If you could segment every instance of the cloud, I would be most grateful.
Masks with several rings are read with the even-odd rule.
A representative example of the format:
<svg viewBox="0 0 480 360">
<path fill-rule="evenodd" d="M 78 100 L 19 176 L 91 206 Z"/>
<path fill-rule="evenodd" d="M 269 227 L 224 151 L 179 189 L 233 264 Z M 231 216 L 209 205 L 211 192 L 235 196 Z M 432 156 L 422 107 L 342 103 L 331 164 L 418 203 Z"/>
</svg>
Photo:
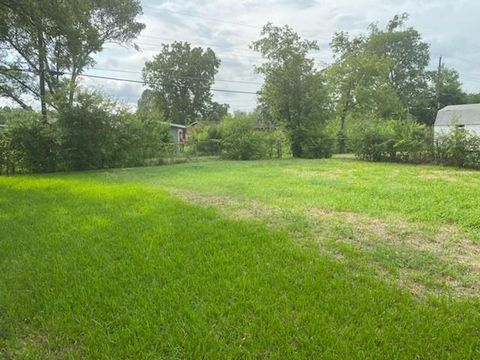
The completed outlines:
<svg viewBox="0 0 480 360">
<path fill-rule="evenodd" d="M 431 47 L 433 69 L 439 55 L 444 55 L 446 64 L 458 70 L 467 91 L 480 91 L 480 72 L 477 60 L 480 56 L 480 44 L 478 16 L 480 12 L 480 2 L 476 0 L 323 0 L 214 0 L 197 1 L 191 0 L 165 1 L 143 0 L 144 12 L 142 19 L 147 27 L 138 40 L 142 52 L 109 46 L 97 58 L 97 68 L 109 68 L 109 72 L 92 70 L 95 74 L 140 79 L 144 63 L 160 51 L 162 43 L 180 40 L 188 41 L 197 46 L 212 47 L 223 62 L 216 78 L 226 80 L 261 82 L 261 77 L 254 72 L 253 66 L 261 62 L 260 56 L 249 49 L 249 44 L 258 38 L 262 26 L 269 21 L 278 25 L 289 24 L 305 38 L 318 40 L 321 51 L 312 54 L 319 65 L 332 61 L 328 43 L 336 31 L 347 31 L 353 34 L 363 32 L 369 23 L 376 22 L 382 27 L 397 13 L 408 12 L 411 16 L 408 24 L 419 30 Z M 90 86 L 102 86 L 105 91 L 134 105 L 141 93 L 143 86 L 112 81 L 106 82 L 97 81 Z M 253 109 L 256 103 L 255 95 L 214 93 L 215 100 L 229 103 L 232 109 Z M 246 91 L 257 91 L 260 85 L 222 82 L 216 82 L 215 88 Z M 116 72 L 117 69 L 131 72 Z"/>
</svg>

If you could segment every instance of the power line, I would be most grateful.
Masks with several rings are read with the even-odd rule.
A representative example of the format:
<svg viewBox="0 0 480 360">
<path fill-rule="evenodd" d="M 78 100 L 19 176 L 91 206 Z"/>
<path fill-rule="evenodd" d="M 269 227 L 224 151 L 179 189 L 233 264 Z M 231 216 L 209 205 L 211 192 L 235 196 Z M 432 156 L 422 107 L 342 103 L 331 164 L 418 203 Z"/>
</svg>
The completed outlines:
<svg viewBox="0 0 480 360">
<path fill-rule="evenodd" d="M 132 79 L 129 79 L 113 77 L 104 76 L 89 74 L 85 74 L 83 73 L 78 75 L 80 76 L 97 79 L 111 80 L 116 81 L 120 81 L 134 83 L 145 85 L 144 81 Z M 231 93 L 246 94 L 250 94 L 257 95 L 257 92 L 245 91 L 236 90 L 222 89 L 218 89 L 212 88 L 211 91 L 220 92 Z M 34 73 L 34 71 L 29 69 L 8 69 L 13 70 L 25 72 L 29 72 Z M 66 72 L 58 72 L 57 75 L 73 75 L 72 73 Z M 184 78 L 198 79 L 202 78 L 186 77 Z"/>
<path fill-rule="evenodd" d="M 199 46 L 204 46 L 222 49 L 226 49 L 230 51 L 230 53 L 232 53 L 239 50 L 229 48 L 211 44 L 210 45 L 193 42 L 192 43 L 192 44 L 196 44 Z M 164 44 L 159 44 L 144 42 L 136 42 L 136 44 L 145 46 L 149 46 L 157 48 L 161 47 Z M 243 54 L 241 56 L 246 58 L 263 59 L 263 57 L 259 55 L 253 55 L 256 53 L 252 51 L 251 55 L 247 55 Z M 245 51 L 240 51 L 241 53 Z M 114 45 L 118 45 L 116 44 L 111 44 Z"/>
<path fill-rule="evenodd" d="M 235 51 L 239 51 L 252 53 L 256 53 L 255 51 L 247 47 L 229 46 L 215 44 L 205 43 L 201 41 L 193 40 L 184 40 L 187 42 L 198 45 L 202 46 L 206 46 L 219 48 L 224 49 L 229 49 L 229 51 L 233 47 Z M 166 38 L 149 35 L 140 35 L 140 37 L 151 38 L 151 39 L 164 41 L 173 42 L 178 41 L 178 39 Z"/>
<path fill-rule="evenodd" d="M 197 15 L 181 12 L 177 10 L 165 9 L 161 9 L 148 5 L 144 5 L 144 7 L 152 9 L 158 13 L 164 11 L 183 16 L 191 17 L 215 22 L 218 23 L 223 23 L 230 24 L 238 26 L 242 26 L 255 29 L 259 31 L 263 31 L 263 26 L 259 26 L 241 22 L 234 22 L 226 20 L 220 20 L 217 18 L 213 18 Z M 330 41 L 332 39 L 325 37 L 316 37 L 320 40 Z"/>
<path fill-rule="evenodd" d="M 264 26 L 259 26 L 241 22 L 235 22 L 223 20 L 219 20 L 218 18 L 214 18 L 206 17 L 198 15 L 190 14 L 168 9 L 161 9 L 148 5 L 143 5 L 143 7 L 152 9 L 158 13 L 164 11 L 183 16 L 191 17 L 215 22 L 218 23 L 224 23 L 233 25 L 238 26 L 242 26 L 255 29 L 258 31 L 262 31 Z M 324 41 L 331 41 L 331 38 L 321 37 L 317 37 L 318 39 Z M 306 37 L 304 37 L 308 40 L 312 40 Z"/>
<path fill-rule="evenodd" d="M 142 74 L 142 72 L 136 71 L 132 71 L 120 69 L 113 69 L 99 68 L 98 67 L 90 69 L 93 70 L 112 72 L 128 73 L 135 74 Z M 239 83 L 246 84 L 262 85 L 262 83 L 250 81 L 238 80 L 216 79 L 215 78 L 215 82 Z M 175 76 L 178 78 L 191 79 L 196 80 L 200 80 L 205 79 L 200 77 L 184 76 Z"/>
<path fill-rule="evenodd" d="M 89 74 L 82 74 L 78 76 L 99 79 L 109 80 L 127 82 L 131 83 L 135 83 L 145 85 L 144 81 L 130 79 L 118 78 L 113 77 L 101 76 Z M 227 93 L 246 94 L 257 95 L 257 92 L 242 91 L 234 90 L 222 89 L 218 89 L 212 88 L 211 91 Z M 63 73 L 67 75 L 73 75 L 70 73 Z"/>
<path fill-rule="evenodd" d="M 235 53 L 230 50 L 230 52 L 227 52 L 217 51 L 220 56 L 223 57 L 246 59 L 252 61 L 259 61 L 264 59 L 260 56 L 242 54 Z M 157 44 L 139 42 L 135 43 L 138 45 L 152 47 L 156 49 L 160 50 L 161 45 Z M 105 48 L 109 48 L 111 49 L 112 47 L 125 49 L 125 47 L 119 44 L 112 43 L 105 47 Z M 197 45 L 202 46 L 201 43 Z M 149 51 L 151 50 L 149 49 L 145 49 Z M 209 45 L 202 45 L 204 46 L 208 46 Z M 211 47 L 215 47 L 217 46 L 213 46 Z"/>
<path fill-rule="evenodd" d="M 192 17 L 206 20 L 235 25 L 239 26 L 243 26 L 255 29 L 260 30 L 263 28 L 261 27 L 249 24 L 238 22 L 234 22 L 216 19 L 214 18 L 205 17 L 181 12 L 168 9 L 160 9 L 148 5 L 144 5 L 144 7 L 150 8 L 156 10 L 154 11 L 159 12 L 164 11 L 183 16 Z"/>
</svg>

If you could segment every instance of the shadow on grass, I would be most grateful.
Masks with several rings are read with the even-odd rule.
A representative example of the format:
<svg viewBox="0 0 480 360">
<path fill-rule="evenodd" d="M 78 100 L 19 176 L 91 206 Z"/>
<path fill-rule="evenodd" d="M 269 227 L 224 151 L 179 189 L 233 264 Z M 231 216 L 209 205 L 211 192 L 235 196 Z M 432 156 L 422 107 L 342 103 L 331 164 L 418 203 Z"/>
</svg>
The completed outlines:
<svg viewBox="0 0 480 360">
<path fill-rule="evenodd" d="M 214 210 L 187 204 L 163 192 L 130 185 L 108 185 L 64 180 L 41 180 L 27 177 L 4 181 L 0 190 L 1 204 L 0 231 L 0 342 L 7 357 L 39 358 L 43 357 L 136 358 L 179 357 L 190 358 L 294 357 L 353 358 L 440 358 L 445 357 L 472 358 L 479 353 L 480 307 L 477 300 L 430 299 L 422 302 L 415 301 L 408 293 L 379 280 L 374 274 L 359 272 L 312 249 L 294 246 L 286 233 L 273 231 L 261 225 L 226 219 Z"/>
</svg>

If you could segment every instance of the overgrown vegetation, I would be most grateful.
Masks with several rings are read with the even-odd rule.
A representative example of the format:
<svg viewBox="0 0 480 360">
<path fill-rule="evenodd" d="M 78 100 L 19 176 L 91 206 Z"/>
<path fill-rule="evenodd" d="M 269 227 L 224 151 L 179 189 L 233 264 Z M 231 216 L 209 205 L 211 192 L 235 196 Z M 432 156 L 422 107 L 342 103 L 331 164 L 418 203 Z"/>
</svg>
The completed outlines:
<svg viewBox="0 0 480 360">
<path fill-rule="evenodd" d="M 9 98 L 24 109 L 32 109 L 25 97 L 31 96 L 39 101 L 44 123 L 47 121 L 48 110 L 58 110 L 60 105 L 68 104 L 72 106 L 78 83 L 78 78 L 84 70 L 94 64 L 94 55 L 101 52 L 105 43 L 113 42 L 127 46 L 132 46 L 134 40 L 146 26 L 136 20 L 142 13 L 142 8 L 139 0 L 117 0 L 111 1 L 47 0 L 43 1 L 31 0 L 7 0 L 0 3 L 0 96 Z"/>
<path fill-rule="evenodd" d="M 480 137 L 476 136 L 461 128 L 454 128 L 449 133 L 440 135 L 436 140 L 436 144 L 434 148 L 435 152 L 435 161 L 441 164 L 480 169 Z"/>
<path fill-rule="evenodd" d="M 58 111 L 53 118 L 54 122 L 45 123 L 39 113 L 31 111 L 13 111 L 3 112 L 5 126 L 0 129 L 0 150 L 1 148 L 0 172 L 12 173 L 19 172 L 44 172 L 78 170 L 133 166 L 161 163 L 168 151 L 171 141 L 169 131 L 169 125 L 162 122 L 163 118 L 131 114 L 109 100 L 96 93 L 80 93 L 74 104 Z"/>
<path fill-rule="evenodd" d="M 357 156 L 364 160 L 379 161 L 406 162 L 428 162 L 431 149 L 431 143 L 433 146 L 433 138 L 429 136 L 430 131 L 423 125 L 411 120 L 382 120 L 384 121 L 369 122 L 357 128 L 355 134 L 353 147 Z"/>
<path fill-rule="evenodd" d="M 257 113 L 234 113 L 236 114 L 226 116 L 223 121 L 217 124 L 211 124 L 202 126 L 199 131 L 194 132 L 189 144 L 194 148 L 196 153 L 202 155 L 216 155 L 226 159 L 237 160 L 248 160 L 272 158 L 281 158 L 285 155 L 289 155 L 289 145 L 286 133 L 274 127 L 270 128 L 261 122 L 261 116 Z"/>
<path fill-rule="evenodd" d="M 324 77 L 315 67 L 314 62 L 308 55 L 312 50 L 318 50 L 317 42 L 303 39 L 288 26 L 278 27 L 270 23 L 265 25 L 261 33 L 261 38 L 252 44 L 252 48 L 260 53 L 265 58 L 265 62 L 256 68 L 257 72 L 265 76 L 265 82 L 258 98 L 263 106 L 262 113 L 274 121 L 278 126 L 282 126 L 288 135 L 292 156 L 297 157 L 322 157 L 329 154 L 330 150 L 325 151 L 328 145 L 320 143 L 324 137 L 322 132 L 330 112 L 330 101 Z"/>
<path fill-rule="evenodd" d="M 221 126 L 222 138 L 222 156 L 227 159 L 240 160 L 249 160 L 266 158 L 267 150 L 265 139 L 262 133 L 254 128 L 255 117 L 240 114 L 236 116 L 226 118 Z"/>
<path fill-rule="evenodd" d="M 289 26 L 276 26 L 268 22 L 251 46 L 265 60 L 254 69 L 265 78 L 258 95 L 258 108 L 250 114 L 228 115 L 228 105 L 213 101 L 212 89 L 221 61 L 212 49 L 192 46 L 189 42 L 176 41 L 163 45 L 159 53 L 144 65 L 143 76 L 148 88 L 142 93 L 135 116 L 113 105 L 111 101 L 84 94 L 74 98 L 78 88 L 78 78 L 85 69 L 94 64 L 92 56 L 100 51 L 104 43 L 110 41 L 131 45 L 144 26 L 135 19 L 143 11 L 138 0 L 118 0 L 103 4 L 81 4 L 73 0 L 55 6 L 56 0 L 40 7 L 34 2 L 23 0 L 13 5 L 8 2 L 0 4 L 0 42 L 3 46 L 0 52 L 0 95 L 18 103 L 27 112 L 13 114 L 2 129 L 0 165 L 3 172 L 25 171 L 32 172 L 105 168 L 160 163 L 166 152 L 173 156 L 213 155 L 236 160 L 279 158 L 285 154 L 300 158 L 328 158 L 334 153 L 354 152 L 364 160 L 423 163 L 431 162 L 474 168 L 478 168 L 478 138 L 453 131 L 434 142 L 430 129 L 438 109 L 446 105 L 476 102 L 479 94 L 467 94 L 462 90 L 458 72 L 441 64 L 436 71 L 429 70 L 430 57 L 429 46 L 416 29 L 407 26 L 408 14 L 396 14 L 383 29 L 372 23 L 364 33 L 353 36 L 345 32 L 337 32 L 330 43 L 335 62 L 324 69 L 315 63 L 312 53 L 319 50 L 317 41 L 303 38 Z M 178 140 L 175 136 L 169 139 L 164 122 L 188 125 L 199 123 L 200 130 L 191 132 L 181 144 L 167 144 Z M 42 120 L 38 120 L 25 102 L 25 95 L 32 96 L 41 103 Z M 97 15 L 109 20 L 98 25 L 94 20 Z"/>
<path fill-rule="evenodd" d="M 352 138 L 352 147 L 358 157 L 365 160 L 416 163 L 431 163 L 471 168 L 480 168 L 480 137 L 470 133 L 464 129 L 453 127 L 449 132 L 441 134 L 435 140 L 431 129 L 412 120 L 383 120 L 374 122 L 371 121 L 355 129 L 355 134 Z"/>
</svg>

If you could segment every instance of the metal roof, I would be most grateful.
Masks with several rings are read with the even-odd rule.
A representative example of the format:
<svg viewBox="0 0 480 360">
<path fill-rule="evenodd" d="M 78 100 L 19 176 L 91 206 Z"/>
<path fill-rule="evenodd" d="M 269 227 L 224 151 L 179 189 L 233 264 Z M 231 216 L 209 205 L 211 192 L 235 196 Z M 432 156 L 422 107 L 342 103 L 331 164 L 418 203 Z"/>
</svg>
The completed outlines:
<svg viewBox="0 0 480 360">
<path fill-rule="evenodd" d="M 480 104 L 466 104 L 464 105 L 453 105 L 447 106 L 439 111 L 436 118 L 435 126 L 451 126 L 456 124 L 463 125 L 480 125 Z"/>
<path fill-rule="evenodd" d="M 170 123 L 170 126 L 173 127 L 181 128 L 185 129 L 188 128 L 184 125 L 176 124 L 174 123 Z"/>
</svg>

